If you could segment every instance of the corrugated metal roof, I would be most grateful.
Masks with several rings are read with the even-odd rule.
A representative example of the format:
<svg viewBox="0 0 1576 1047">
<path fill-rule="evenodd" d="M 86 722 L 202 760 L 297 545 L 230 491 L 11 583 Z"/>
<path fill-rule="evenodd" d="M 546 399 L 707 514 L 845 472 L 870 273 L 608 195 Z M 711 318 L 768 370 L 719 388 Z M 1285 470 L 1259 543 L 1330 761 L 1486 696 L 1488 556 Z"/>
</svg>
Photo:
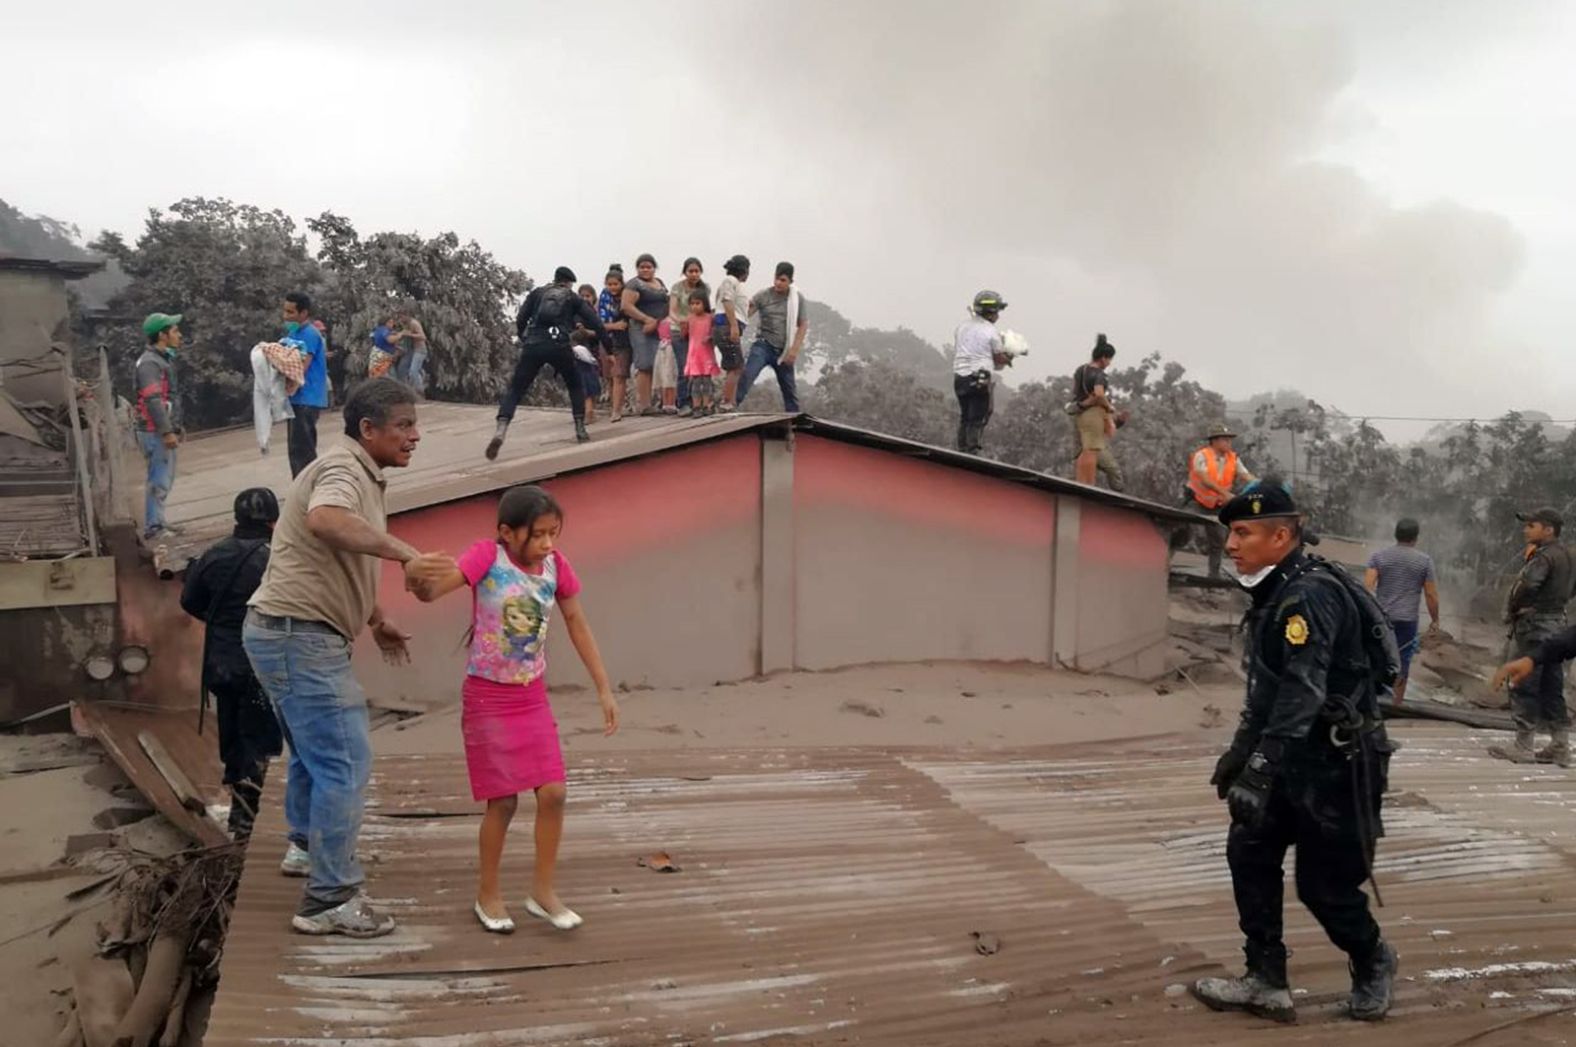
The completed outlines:
<svg viewBox="0 0 1576 1047">
<path fill-rule="evenodd" d="M 1286 909 L 1303 1025 L 1290 1029 L 1204 1010 L 1174 988 L 1239 956 L 1224 856 L 1225 817 L 1207 784 L 1214 748 L 1164 739 L 1035 751 L 978 753 L 778 750 L 617 754 L 582 761 L 573 774 L 560 890 L 588 922 L 570 935 L 534 925 L 519 907 L 529 876 L 529 811 L 521 810 L 505 871 L 521 930 L 509 938 L 485 935 L 472 918 L 476 814 L 457 755 L 381 759 L 362 840 L 371 893 L 403 921 L 392 937 L 364 943 L 301 938 L 286 929 L 301 883 L 279 877 L 269 842 L 280 832 L 276 775 L 231 926 L 207 1047 L 259 1044 L 353 1047 L 780 1042 L 889 1044 L 1342 1043 L 1374 1034 L 1337 1014 L 1347 983 L 1344 962 L 1293 900 Z M 1386 1044 L 1438 1044 L 1568 1004 L 1576 978 L 1569 924 L 1576 911 L 1576 875 L 1569 860 L 1576 781 L 1553 768 L 1517 768 L 1477 755 L 1482 738 L 1432 726 L 1404 729 L 1379 874 L 1389 905 L 1380 916 L 1403 957 L 1403 977 Z M 668 849 L 684 868 L 666 876 L 636 866 L 637 857 Z M 1000 936 L 999 953 L 976 952 L 974 931 Z"/>
<path fill-rule="evenodd" d="M 431 402 L 420 405 L 423 439 L 409 468 L 390 471 L 389 509 L 397 513 L 576 472 L 750 430 L 790 425 L 798 430 L 935 461 L 942 464 L 1146 513 L 1160 519 L 1197 522 L 1199 518 L 1174 508 L 1006 464 L 803 415 L 734 414 L 695 419 L 627 417 L 617 425 L 597 423 L 591 443 L 575 443 L 566 410 L 526 409 L 518 414 L 498 461 L 488 462 L 481 453 L 494 428 L 495 407 Z M 282 425 L 276 427 L 272 454 L 260 457 L 250 428 L 226 430 L 194 437 L 182 446 L 178 478 L 168 503 L 169 519 L 184 533 L 165 542 L 163 560 L 177 569 L 231 529 L 233 495 L 248 486 L 270 486 L 282 497 L 290 485 Z M 327 413 L 319 423 L 320 443 L 337 439 L 338 416 Z"/>
<path fill-rule="evenodd" d="M 729 414 L 700 419 L 628 416 L 616 425 L 601 421 L 591 426 L 592 442 L 576 444 L 567 410 L 521 409 L 497 460 L 489 463 L 482 452 L 495 427 L 496 406 L 425 402 L 418 408 L 423 438 L 408 468 L 389 471 L 389 511 L 402 512 L 637 457 L 741 431 L 782 423 L 790 416 L 763 414 Z M 249 486 L 268 486 L 283 498 L 290 485 L 283 424 L 275 427 L 270 455 L 260 456 L 251 427 L 197 435 L 182 446 L 178 476 L 167 503 L 168 517 L 183 533 L 166 542 L 166 562 L 179 568 L 233 527 L 233 496 Z M 341 438 L 342 424 L 337 412 L 326 412 L 319 422 L 320 447 Z"/>
<path fill-rule="evenodd" d="M 67 279 L 77 279 L 85 277 L 104 269 L 106 262 L 99 260 L 69 260 L 34 258 L 4 254 L 0 254 L 0 272 L 9 271 L 42 272 L 55 274 Z"/>
<path fill-rule="evenodd" d="M 1101 503 L 1139 511 L 1156 518 L 1191 523 L 1203 523 L 1206 519 L 1198 514 L 1148 500 L 994 460 L 905 439 L 841 423 L 800 415 L 795 420 L 795 427 L 801 431 L 923 458 L 951 466 L 1024 484 L 1057 493 L 1069 494 Z"/>
</svg>

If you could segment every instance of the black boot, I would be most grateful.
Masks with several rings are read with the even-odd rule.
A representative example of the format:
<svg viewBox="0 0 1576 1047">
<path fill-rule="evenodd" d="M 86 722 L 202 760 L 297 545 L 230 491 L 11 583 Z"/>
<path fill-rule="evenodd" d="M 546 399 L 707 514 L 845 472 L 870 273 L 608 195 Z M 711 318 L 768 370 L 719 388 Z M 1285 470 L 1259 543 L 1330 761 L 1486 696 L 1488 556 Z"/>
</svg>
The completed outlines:
<svg viewBox="0 0 1576 1047">
<path fill-rule="evenodd" d="M 1202 978 L 1192 984 L 1191 989 L 1193 995 L 1211 1009 L 1219 1011 L 1242 1010 L 1266 1019 L 1287 1023 L 1296 1022 L 1296 1014 L 1287 979 L 1285 956 L 1261 956 L 1250 953 L 1244 976 L 1237 978 Z"/>
<path fill-rule="evenodd" d="M 495 460 L 504 441 L 510 422 L 499 418 L 496 428 L 495 433 L 487 445 L 485 455 L 488 460 Z"/>
<path fill-rule="evenodd" d="M 1353 960 L 1349 963 L 1352 980 L 1352 987 L 1349 1005 L 1351 1018 L 1363 1021 L 1378 1021 L 1385 1017 L 1392 1004 L 1393 982 L 1398 969 L 1398 953 L 1381 938 L 1377 943 L 1370 957 L 1361 962 Z"/>
<path fill-rule="evenodd" d="M 575 438 L 579 443 L 589 442 L 591 438 L 585 424 L 582 420 L 576 420 L 574 424 Z"/>
</svg>

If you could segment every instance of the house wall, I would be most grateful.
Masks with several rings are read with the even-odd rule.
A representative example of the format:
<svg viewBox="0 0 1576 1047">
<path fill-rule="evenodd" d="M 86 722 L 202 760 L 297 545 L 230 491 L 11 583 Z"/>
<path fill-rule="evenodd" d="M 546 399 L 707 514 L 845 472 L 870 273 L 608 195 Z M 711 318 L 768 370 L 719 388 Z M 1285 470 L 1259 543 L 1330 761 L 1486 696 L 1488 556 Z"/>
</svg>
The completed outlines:
<svg viewBox="0 0 1576 1047">
<path fill-rule="evenodd" d="M 65 384 L 61 374 L 63 356 L 50 354 L 52 343 L 69 344 L 68 305 L 65 281 L 58 273 L 7 270 L 0 273 L 0 377 L 0 383 L 12 397 L 22 402 L 40 401 L 57 404 L 65 400 Z M 16 366 L 23 361 L 30 361 L 26 366 Z"/>
<path fill-rule="evenodd" d="M 754 434 L 744 434 L 543 482 L 564 508 L 566 519 L 560 546 L 583 582 L 582 599 L 612 680 L 634 686 L 678 686 L 752 677 L 759 671 L 760 457 L 760 441 Z M 404 591 L 401 572 L 392 563 L 385 567 L 380 591 L 387 614 L 413 635 L 413 664 L 395 670 L 383 665 L 371 643 L 357 645 L 357 672 L 365 688 L 387 702 L 423 706 L 457 697 L 466 661 L 460 643 L 469 622 L 468 595 L 457 592 L 434 604 L 422 604 Z M 496 535 L 496 494 L 394 515 L 390 530 L 419 549 L 460 554 L 475 541 Z M 553 623 L 548 651 L 550 685 L 590 683 L 560 621 Z"/>
<path fill-rule="evenodd" d="M 1056 651 L 1058 661 L 1084 672 L 1106 672 L 1147 679 L 1163 673 L 1169 611 L 1166 539 L 1157 525 L 1141 513 L 1109 507 L 1067 495 L 1059 495 L 1062 507 L 1057 542 L 1057 603 L 1062 612 L 1057 618 Z"/>
<path fill-rule="evenodd" d="M 952 659 L 1051 661 L 1052 555 L 1056 513 L 1054 498 L 1042 492 L 939 464 L 810 435 L 796 438 L 793 464 L 796 666 L 816 670 L 865 662 Z"/>
<path fill-rule="evenodd" d="M 789 668 L 820 670 L 859 663 L 945 659 L 1027 661 L 1148 678 L 1162 673 L 1167 619 L 1166 543 L 1157 526 L 1139 511 L 1107 507 L 916 458 L 807 434 L 787 440 L 774 434 L 749 432 L 546 481 L 567 512 L 562 545 L 584 583 L 583 600 L 614 684 L 669 687 L 704 686 Z M 380 705 L 421 709 L 456 700 L 465 670 L 462 639 L 469 622 L 468 593 L 423 605 L 404 591 L 400 571 L 389 563 L 382 578 L 382 601 L 389 616 L 413 635 L 411 665 L 389 668 L 365 637 L 356 645 L 356 670 L 364 688 Z M 156 635 L 153 679 L 183 705 L 194 701 L 201 628 L 178 611 L 179 581 L 153 583 L 144 566 L 141 573 L 161 594 L 153 604 L 145 587 L 122 586 L 122 635 L 129 641 Z M 495 533 L 496 494 L 396 514 L 390 529 L 418 548 L 456 554 Z M 589 683 L 560 621 L 549 635 L 549 683 L 556 687 Z"/>
</svg>

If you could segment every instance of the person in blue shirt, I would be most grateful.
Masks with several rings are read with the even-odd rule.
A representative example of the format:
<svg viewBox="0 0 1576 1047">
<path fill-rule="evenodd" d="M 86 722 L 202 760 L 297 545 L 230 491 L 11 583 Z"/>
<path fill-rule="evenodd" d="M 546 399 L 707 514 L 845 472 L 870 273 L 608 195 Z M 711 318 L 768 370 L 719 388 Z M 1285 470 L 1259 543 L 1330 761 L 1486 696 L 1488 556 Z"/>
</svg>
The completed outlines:
<svg viewBox="0 0 1576 1047">
<path fill-rule="evenodd" d="M 320 412 L 329 406 L 326 348 L 322 335 L 313 324 L 311 299 L 305 292 L 294 291 L 283 298 L 282 313 L 289 336 L 303 356 L 304 383 L 290 399 L 295 413 L 288 427 L 288 455 L 292 479 L 317 457 L 317 421 Z"/>
</svg>

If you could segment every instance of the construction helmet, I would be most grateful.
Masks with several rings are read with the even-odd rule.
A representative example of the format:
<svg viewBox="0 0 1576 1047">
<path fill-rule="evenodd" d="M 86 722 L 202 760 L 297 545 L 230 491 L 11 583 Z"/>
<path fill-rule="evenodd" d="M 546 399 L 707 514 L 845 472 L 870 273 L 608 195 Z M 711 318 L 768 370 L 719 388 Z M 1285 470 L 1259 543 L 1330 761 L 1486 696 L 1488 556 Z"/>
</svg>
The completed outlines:
<svg viewBox="0 0 1576 1047">
<path fill-rule="evenodd" d="M 990 290 L 982 290 L 973 297 L 972 310 L 976 315 L 989 311 L 999 312 L 1006 308 L 1007 304 L 999 294 Z"/>
</svg>

